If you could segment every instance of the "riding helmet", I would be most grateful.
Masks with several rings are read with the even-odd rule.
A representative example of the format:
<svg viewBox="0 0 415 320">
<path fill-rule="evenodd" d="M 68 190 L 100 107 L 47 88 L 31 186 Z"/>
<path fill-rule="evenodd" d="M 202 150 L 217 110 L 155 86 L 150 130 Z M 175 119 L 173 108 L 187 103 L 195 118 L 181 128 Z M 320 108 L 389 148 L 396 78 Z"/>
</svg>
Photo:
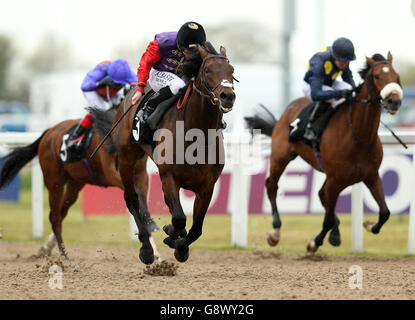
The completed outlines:
<svg viewBox="0 0 415 320">
<path fill-rule="evenodd" d="M 115 59 L 111 64 L 108 70 L 108 74 L 112 80 L 116 83 L 121 84 L 123 85 L 128 84 L 135 82 L 137 82 L 137 76 L 132 72 L 130 67 L 127 61 L 123 59 Z"/>
<path fill-rule="evenodd" d="M 335 58 L 336 59 L 340 61 L 345 62 L 352 61 L 356 59 L 356 56 L 355 56 L 353 43 L 348 39 L 343 37 L 341 37 L 334 41 L 333 45 L 332 46 L 332 52 Z"/>
<path fill-rule="evenodd" d="M 182 49 L 182 50 L 186 49 L 190 49 L 194 47 L 198 44 L 203 44 L 206 40 L 206 35 L 203 27 L 199 23 L 190 21 L 184 24 L 179 30 L 177 36 L 177 41 L 178 47 Z"/>
</svg>

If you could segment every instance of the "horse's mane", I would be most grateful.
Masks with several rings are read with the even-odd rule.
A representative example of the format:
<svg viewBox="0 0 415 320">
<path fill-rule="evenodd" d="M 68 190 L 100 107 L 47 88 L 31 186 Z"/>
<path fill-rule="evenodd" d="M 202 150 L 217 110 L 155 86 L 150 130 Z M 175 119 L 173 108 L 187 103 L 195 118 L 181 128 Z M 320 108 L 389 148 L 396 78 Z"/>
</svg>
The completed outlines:
<svg viewBox="0 0 415 320">
<path fill-rule="evenodd" d="M 185 62 L 182 66 L 182 70 L 183 78 L 184 78 L 187 85 L 179 91 L 180 96 L 183 97 L 186 91 L 188 86 L 192 84 L 192 79 L 196 77 L 203 61 L 198 50 L 196 50 L 198 49 L 194 50 L 194 55 Z M 215 49 L 210 42 L 206 41 L 203 46 L 210 54 L 218 55 L 218 53 Z"/>
<path fill-rule="evenodd" d="M 369 71 L 371 67 L 370 66 L 366 61 L 364 65 L 358 72 L 363 81 L 366 79 L 367 74 Z M 376 61 L 378 62 L 382 61 L 386 61 L 386 58 L 382 55 L 378 53 L 375 53 L 371 58 Z M 356 92 L 359 93 L 363 85 L 363 83 L 356 88 Z"/>
<path fill-rule="evenodd" d="M 365 80 L 367 74 L 370 69 L 370 67 L 366 60 L 364 67 L 358 71 L 359 74 L 362 79 Z M 381 61 L 386 61 L 385 57 L 382 55 L 378 53 L 375 53 L 371 58 L 376 61 L 378 62 Z"/>
</svg>

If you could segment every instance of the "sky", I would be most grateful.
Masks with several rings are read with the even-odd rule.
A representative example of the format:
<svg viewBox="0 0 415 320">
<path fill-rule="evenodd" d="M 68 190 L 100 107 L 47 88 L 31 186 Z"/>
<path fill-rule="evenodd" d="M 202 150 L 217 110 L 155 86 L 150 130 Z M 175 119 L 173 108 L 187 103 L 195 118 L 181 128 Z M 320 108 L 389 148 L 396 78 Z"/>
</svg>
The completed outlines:
<svg viewBox="0 0 415 320">
<path fill-rule="evenodd" d="M 191 20 L 197 21 L 206 26 L 215 26 L 231 20 L 242 20 L 258 22 L 280 35 L 283 23 L 283 0 L 229 1 L 218 0 L 200 1 L 168 1 L 164 0 L 154 1 L 155 9 L 148 6 L 153 2 L 138 0 L 119 0 L 115 1 L 99 0 L 75 1 L 49 0 L 16 0 L 10 1 L 0 0 L 0 33 L 11 36 L 22 52 L 29 52 L 44 34 L 53 33 L 69 41 L 75 53 L 84 60 L 92 63 L 109 54 L 113 46 L 133 44 L 144 39 L 151 41 L 156 33 L 176 30 L 185 22 Z M 411 12 L 411 0 L 296 0 L 297 11 L 292 40 L 291 52 L 294 65 L 305 65 L 310 56 L 320 47 L 330 44 L 339 36 L 349 37 L 355 45 L 358 61 L 363 61 L 364 56 L 379 52 L 385 55 L 389 49 L 395 57 L 410 60 L 415 59 L 415 42 L 412 37 L 415 26 L 415 19 Z M 142 52 L 137 52 L 137 59 L 141 56 Z"/>
<path fill-rule="evenodd" d="M 71 51 L 82 61 L 83 68 L 92 67 L 99 61 L 118 58 L 113 56 L 114 48 L 122 46 L 137 48 L 137 57 L 133 69 L 137 68 L 143 50 L 137 44 L 150 42 L 156 33 L 178 30 L 185 21 L 196 21 L 204 25 L 207 30 L 211 27 L 217 27 L 227 22 L 240 21 L 259 23 L 276 36 L 268 41 L 276 41 L 278 50 L 275 54 L 280 58 L 282 50 L 281 39 L 284 23 L 283 0 L 227 0 L 192 1 L 174 0 L 143 1 L 139 0 L 119 0 L 115 1 L 101 0 L 71 1 L 53 0 L 0 0 L 0 34 L 5 34 L 12 38 L 18 52 L 23 55 L 29 55 L 45 35 L 53 34 L 70 44 Z M 390 50 L 394 58 L 395 69 L 399 72 L 399 62 L 409 62 L 415 65 L 415 42 L 413 38 L 415 27 L 415 18 L 411 10 L 412 0 L 295 0 L 296 13 L 292 26 L 290 53 L 293 73 L 292 92 L 293 97 L 301 93 L 301 82 L 309 59 L 318 50 L 324 46 L 331 45 L 337 37 L 349 37 L 355 45 L 357 60 L 349 65 L 358 81 L 357 71 L 363 66 L 366 57 L 381 52 L 385 57 Z M 235 69 L 235 76 L 241 80 L 238 103 L 252 105 L 258 100 L 276 110 L 283 107 L 280 101 L 282 81 L 277 71 L 266 74 L 255 70 L 267 70 L 263 67 L 240 74 Z M 224 43 L 217 44 L 213 43 L 215 47 L 225 46 L 231 58 L 233 48 Z M 256 86 L 256 94 L 252 96 L 250 85 L 254 81 Z M 80 94 L 77 82 L 74 86 L 75 93 Z M 19 74 L 25 74 L 23 69 Z"/>
</svg>

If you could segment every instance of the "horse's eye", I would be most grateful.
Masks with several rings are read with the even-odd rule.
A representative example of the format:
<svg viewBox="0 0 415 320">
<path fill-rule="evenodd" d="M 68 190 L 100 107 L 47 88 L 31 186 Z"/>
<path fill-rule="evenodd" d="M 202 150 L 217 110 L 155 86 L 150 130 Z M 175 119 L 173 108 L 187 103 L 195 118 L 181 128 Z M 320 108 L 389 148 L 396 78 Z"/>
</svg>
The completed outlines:
<svg viewBox="0 0 415 320">
<path fill-rule="evenodd" d="M 378 80 L 380 79 L 378 75 L 374 75 L 374 77 L 377 81 Z"/>
<path fill-rule="evenodd" d="M 204 71 L 206 72 L 204 73 L 209 73 L 209 69 L 207 68 L 206 67 Z"/>
</svg>

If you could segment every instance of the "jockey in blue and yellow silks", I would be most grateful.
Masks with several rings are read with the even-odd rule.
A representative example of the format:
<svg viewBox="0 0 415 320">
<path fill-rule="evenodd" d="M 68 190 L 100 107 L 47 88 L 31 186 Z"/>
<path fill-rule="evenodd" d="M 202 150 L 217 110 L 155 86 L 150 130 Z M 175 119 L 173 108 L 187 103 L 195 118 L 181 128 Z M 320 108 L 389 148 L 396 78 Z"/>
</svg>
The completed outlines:
<svg viewBox="0 0 415 320">
<path fill-rule="evenodd" d="M 309 140 L 318 142 L 320 135 L 335 109 L 340 104 L 344 102 L 346 97 L 350 96 L 352 91 L 355 87 L 352 73 L 349 67 L 349 62 L 356 59 L 352 42 L 346 38 L 340 38 L 334 41 L 332 47 L 327 47 L 313 55 L 309 61 L 309 65 L 303 81 L 303 92 L 306 97 L 317 103 L 311 115 L 304 137 Z M 318 118 L 314 117 L 317 113 L 322 115 Z"/>
</svg>

